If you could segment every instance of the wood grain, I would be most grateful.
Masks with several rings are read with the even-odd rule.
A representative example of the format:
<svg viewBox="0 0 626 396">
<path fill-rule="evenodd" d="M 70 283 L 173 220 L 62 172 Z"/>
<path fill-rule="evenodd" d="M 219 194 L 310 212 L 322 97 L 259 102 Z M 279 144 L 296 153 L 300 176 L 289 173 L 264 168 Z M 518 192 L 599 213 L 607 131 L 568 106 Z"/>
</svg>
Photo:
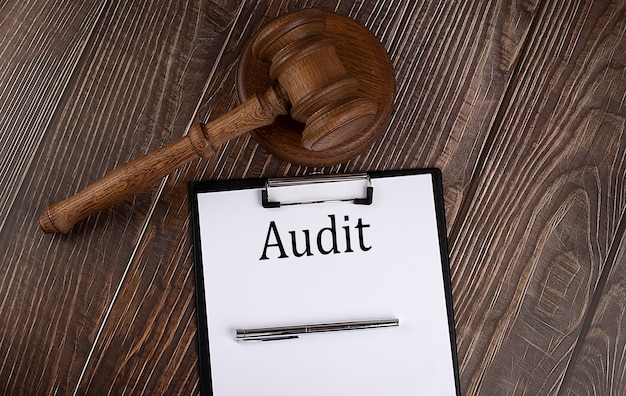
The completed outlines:
<svg viewBox="0 0 626 396">
<path fill-rule="evenodd" d="M 452 242 L 453 277 L 462 377 L 467 379 L 465 389 L 470 394 L 554 394 L 559 390 L 568 367 L 576 363 L 572 355 L 593 296 L 601 286 L 598 281 L 606 266 L 612 241 L 619 236 L 619 223 L 626 206 L 623 184 L 626 171 L 624 124 L 624 28 L 626 4 L 587 2 L 576 3 L 546 2 L 542 7 L 518 73 L 512 84 L 510 100 L 494 130 L 496 134 L 485 159 L 463 222 L 456 228 Z"/>
<path fill-rule="evenodd" d="M 620 231 L 622 238 L 614 240 L 610 250 L 612 253 L 606 263 L 606 284 L 596 301 L 590 305 L 594 307 L 592 320 L 589 327 L 581 336 L 579 343 L 580 347 L 574 350 L 576 360 L 570 366 L 559 394 L 566 395 L 593 394 L 601 395 L 614 393 L 618 394 L 619 390 L 626 389 L 626 357 L 624 353 L 626 349 L 626 314 L 624 301 L 626 301 L 626 251 L 623 247 L 626 243 L 626 220 L 623 215 L 621 223 L 622 227 Z"/>
<path fill-rule="evenodd" d="M 180 267 L 170 264 L 182 261 L 190 262 L 191 249 L 188 240 L 188 228 L 181 225 L 169 229 L 169 225 L 160 221 L 161 227 L 143 227 L 135 237 L 136 248 L 126 263 L 126 271 L 120 282 L 120 287 L 110 305 L 111 310 L 101 324 L 101 332 L 92 345 L 92 354 L 83 367 L 84 371 L 76 388 L 78 394 L 91 393 L 104 394 L 108 393 L 193 394 L 198 392 L 197 352 L 195 333 L 196 325 L 192 266 Z M 188 53 L 191 62 L 204 73 L 201 78 L 190 77 L 189 84 L 204 87 L 211 76 L 219 75 L 219 66 L 212 64 L 224 56 L 237 56 L 227 51 L 228 38 L 236 34 L 233 21 L 243 20 L 243 12 L 239 4 L 219 4 L 212 2 L 205 2 L 198 5 L 198 14 L 193 19 L 198 22 L 194 30 L 184 33 L 192 37 L 205 37 L 210 33 L 210 50 L 200 54 Z M 142 222 L 154 217 L 161 219 L 170 218 L 175 222 L 186 222 L 188 218 L 180 215 L 180 210 L 157 195 L 152 204 L 151 211 Z M 183 182 L 174 201 L 180 205 L 187 202 L 187 186 Z M 195 106 L 203 94 L 196 91 Z M 101 372 L 114 373 L 113 377 L 102 377 Z M 175 238 L 184 237 L 185 243 L 180 244 Z M 185 133 L 183 128 L 171 133 Z M 162 189 L 156 189 L 156 194 L 162 194 Z M 216 8 L 221 12 L 217 15 L 213 14 Z M 175 235 L 182 229 L 183 235 Z M 138 25 L 145 22 L 137 21 Z"/>
<path fill-rule="evenodd" d="M 377 3 L 366 21 L 388 46 L 398 78 L 397 109 L 379 145 L 375 145 L 364 155 L 346 166 L 347 171 L 363 169 L 391 169 L 436 166 L 444 171 L 447 224 L 453 225 L 475 171 L 475 166 L 497 113 L 505 97 L 506 90 L 535 13 L 535 2 L 520 3 L 479 1 L 475 2 L 448 2 L 444 4 L 429 2 L 407 3 L 392 9 L 398 14 L 384 13 L 388 8 Z"/>
<path fill-rule="evenodd" d="M 67 1 L 58 2 L 42 1 L 35 8 L 28 2 L 11 3 L 0 6 L 0 186 L 7 186 L 0 195 L 0 232 L 4 229 L 6 218 L 18 198 L 17 193 L 25 181 L 26 171 L 38 160 L 36 154 L 63 92 L 102 12 L 105 1 L 89 1 L 78 4 Z"/>
<path fill-rule="evenodd" d="M 56 105 L 56 110 L 49 110 L 50 126 L 24 123 L 24 133 L 41 135 L 41 144 L 19 142 L 22 149 L 32 150 L 31 166 L 13 170 L 24 182 L 3 179 L 2 191 L 17 197 L 3 220 L 4 226 L 0 240 L 3 270 L 0 274 L 0 297 L 1 335 L 0 392 L 10 394 L 71 394 L 79 384 L 111 305 L 128 270 L 127 264 L 137 253 L 136 242 L 142 238 L 143 221 L 151 211 L 152 191 L 87 222 L 64 238 L 44 236 L 34 228 L 33 216 L 47 201 L 77 190 L 115 166 L 170 140 L 172 131 L 182 135 L 192 119 L 205 88 L 211 57 L 220 50 L 219 36 L 224 27 L 219 17 L 216 24 L 205 24 L 206 3 L 188 3 L 178 6 L 133 2 L 106 6 L 95 16 L 72 5 L 45 6 L 54 10 L 53 19 L 44 13 L 33 20 L 32 46 L 46 40 L 54 51 L 84 47 L 82 54 L 74 53 L 71 76 L 55 71 L 58 65 L 51 63 L 41 64 L 46 69 L 37 81 L 58 85 L 57 90 L 35 89 L 33 102 L 49 100 Z M 2 82 L 16 78 L 22 91 L 28 89 L 28 76 L 20 74 L 33 66 L 26 62 Z M 10 102 L 22 114 L 38 115 L 38 106 L 17 100 Z M 21 151 L 10 149 L 6 158 L 22 159 Z M 74 37 L 83 39 L 81 46 L 68 40 Z M 73 24 L 61 24 L 65 17 Z M 39 8 L 25 3 L 28 10 Z M 16 128 L 16 141 L 22 136 Z M 192 380 L 190 390 L 198 386 Z M 79 33 L 88 27 L 90 33 Z"/>
<path fill-rule="evenodd" d="M 101 16 L 105 1 L 89 1 L 77 3 L 69 1 L 40 1 L 36 6 L 31 2 L 4 2 L 0 9 L 0 260 L 0 392 L 4 394 L 46 394 L 64 389 L 72 379 L 71 371 L 76 373 L 84 360 L 89 343 L 88 330 L 98 319 L 97 313 L 92 316 L 88 303 L 83 305 L 73 286 L 80 280 L 80 272 L 69 267 L 57 272 L 51 271 L 45 266 L 53 255 L 60 260 L 70 260 L 78 264 L 85 259 L 73 252 L 58 252 L 58 245 L 49 245 L 34 233 L 26 233 L 32 219 L 29 211 L 34 209 L 36 199 L 29 193 L 25 193 L 35 181 L 29 176 L 29 172 L 41 172 L 39 152 L 65 89 Z M 83 327 L 70 325 L 63 314 L 73 311 L 84 318 Z M 97 253 L 85 246 L 83 251 L 95 253 L 92 258 L 97 260 Z M 56 297 L 54 305 L 48 300 L 50 293 Z M 65 308 L 57 308 L 59 300 L 65 304 Z"/>
</svg>

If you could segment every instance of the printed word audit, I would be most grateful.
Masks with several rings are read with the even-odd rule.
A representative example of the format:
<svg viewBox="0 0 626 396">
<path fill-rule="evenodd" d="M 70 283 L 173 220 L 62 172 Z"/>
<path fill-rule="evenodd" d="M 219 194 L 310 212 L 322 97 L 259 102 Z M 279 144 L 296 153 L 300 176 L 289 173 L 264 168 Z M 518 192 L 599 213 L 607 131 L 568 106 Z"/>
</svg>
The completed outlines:
<svg viewBox="0 0 626 396">
<path fill-rule="evenodd" d="M 343 216 L 343 222 L 338 230 L 336 216 L 332 214 L 327 216 L 330 221 L 329 227 L 324 227 L 317 231 L 306 229 L 300 231 L 290 230 L 285 233 L 274 220 L 270 222 L 268 228 L 260 260 L 267 260 L 271 258 L 281 258 L 311 256 L 317 253 L 324 255 L 354 252 L 356 248 L 367 252 L 373 247 L 367 243 L 365 234 L 370 225 L 364 223 L 362 218 L 357 219 L 356 224 L 351 225 L 349 216 Z"/>
</svg>

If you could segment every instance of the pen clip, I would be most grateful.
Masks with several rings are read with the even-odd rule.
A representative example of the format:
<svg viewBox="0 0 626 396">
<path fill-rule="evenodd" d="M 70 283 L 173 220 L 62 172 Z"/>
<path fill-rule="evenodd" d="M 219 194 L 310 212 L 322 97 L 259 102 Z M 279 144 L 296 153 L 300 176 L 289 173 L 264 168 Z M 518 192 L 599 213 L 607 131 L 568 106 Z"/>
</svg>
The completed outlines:
<svg viewBox="0 0 626 396">
<path fill-rule="evenodd" d="M 248 336 L 243 338 L 238 338 L 237 341 L 240 342 L 248 342 L 252 341 L 257 342 L 276 341 L 293 339 L 297 339 L 300 337 L 297 335 L 269 335 L 267 336 L 260 336 L 256 337 L 252 336 Z"/>
</svg>

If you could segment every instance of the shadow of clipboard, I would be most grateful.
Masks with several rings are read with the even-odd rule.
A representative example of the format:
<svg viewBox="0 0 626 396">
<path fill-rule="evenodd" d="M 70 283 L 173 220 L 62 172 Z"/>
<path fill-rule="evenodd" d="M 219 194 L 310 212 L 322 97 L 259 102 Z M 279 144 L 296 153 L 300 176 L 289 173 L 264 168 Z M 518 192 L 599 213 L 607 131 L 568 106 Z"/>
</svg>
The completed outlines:
<svg viewBox="0 0 626 396">
<path fill-rule="evenodd" d="M 201 394 L 214 396 L 241 395 L 460 395 L 460 391 L 441 174 L 438 169 L 371 172 L 366 174 L 272 179 L 255 179 L 195 182 L 191 185 Z M 391 328 L 312 334 L 294 339 L 265 342 L 238 342 L 235 338 L 236 329 L 378 319 L 397 318 L 400 326 Z"/>
</svg>

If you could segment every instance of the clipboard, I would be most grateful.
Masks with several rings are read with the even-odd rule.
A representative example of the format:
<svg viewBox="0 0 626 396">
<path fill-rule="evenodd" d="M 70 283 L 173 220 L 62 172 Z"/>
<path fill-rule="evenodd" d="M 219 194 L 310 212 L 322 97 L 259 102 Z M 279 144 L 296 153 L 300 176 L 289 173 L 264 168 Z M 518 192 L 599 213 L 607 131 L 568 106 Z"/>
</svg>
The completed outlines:
<svg viewBox="0 0 626 396">
<path fill-rule="evenodd" d="M 292 178 L 192 182 L 191 201 L 192 206 L 201 394 L 214 396 L 243 395 L 460 395 L 460 386 L 449 268 L 441 172 L 437 168 L 395 171 L 380 171 L 354 175 L 317 176 Z M 263 335 L 260 343 L 243 341 L 237 337 L 255 332 Z M 347 332 L 349 324 L 383 323 L 393 326 L 354 326 Z M 268 340 L 266 330 L 285 335 Z"/>
</svg>

